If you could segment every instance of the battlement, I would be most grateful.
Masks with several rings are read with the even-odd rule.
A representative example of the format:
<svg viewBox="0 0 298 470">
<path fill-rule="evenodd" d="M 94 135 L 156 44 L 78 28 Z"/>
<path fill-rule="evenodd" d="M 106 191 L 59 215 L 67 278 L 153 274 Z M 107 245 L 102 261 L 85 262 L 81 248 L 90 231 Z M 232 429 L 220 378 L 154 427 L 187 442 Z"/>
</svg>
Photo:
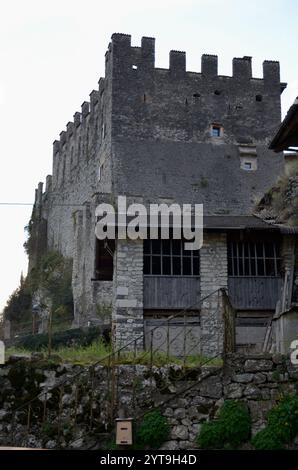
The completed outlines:
<svg viewBox="0 0 298 470">
<path fill-rule="evenodd" d="M 155 59 L 155 38 L 149 37 L 142 37 L 140 47 L 131 47 L 131 35 L 116 33 L 112 35 L 112 39 L 107 52 L 107 60 L 111 54 L 113 57 L 113 62 L 116 66 L 112 71 L 135 70 L 146 71 L 154 69 Z M 232 67 L 233 73 L 231 78 L 246 81 L 252 78 L 252 59 L 249 55 L 241 58 L 233 58 L 232 63 Z M 169 54 L 169 72 L 173 75 L 180 77 L 187 73 L 196 73 L 194 72 L 186 72 L 186 53 L 182 51 L 171 50 Z M 218 57 L 215 55 L 203 54 L 201 58 L 201 72 L 197 72 L 204 76 L 209 78 L 218 76 Z M 279 62 L 268 60 L 263 61 L 263 81 L 270 83 L 279 83 L 280 79 Z"/>
<path fill-rule="evenodd" d="M 72 182 L 80 174 L 80 169 L 99 156 L 99 152 L 106 153 L 106 148 L 111 142 L 111 137 L 116 136 L 134 139 L 156 139 L 201 142 L 209 142 L 211 125 L 219 122 L 224 131 L 219 142 L 237 142 L 247 135 L 254 142 L 269 138 L 280 121 L 280 94 L 287 84 L 280 83 L 280 73 L 279 62 L 268 60 L 263 61 L 263 78 L 252 77 L 252 57 L 248 56 L 232 58 L 232 77 L 218 74 L 218 55 L 202 54 L 200 71 L 196 72 L 187 71 L 186 62 L 186 52 L 172 49 L 169 53 L 169 68 L 155 68 L 155 37 L 142 37 L 140 46 L 131 46 L 131 35 L 115 33 L 111 38 L 106 55 L 106 64 L 105 78 L 100 78 L 97 90 L 91 91 L 88 101 L 82 103 L 80 111 L 77 111 L 53 144 L 53 181 L 47 187 L 60 188 L 68 181 Z"/>
<path fill-rule="evenodd" d="M 164 79 L 167 71 L 170 80 L 199 79 L 203 82 L 210 80 L 214 81 L 224 79 L 229 87 L 240 83 L 247 87 L 251 81 L 260 83 L 260 87 L 268 88 L 277 87 L 281 93 L 287 84 L 280 83 L 280 73 L 279 62 L 266 59 L 263 63 L 263 78 L 252 78 L 252 57 L 232 58 L 232 76 L 223 76 L 218 74 L 218 56 L 207 54 L 201 55 L 201 72 L 191 72 L 186 70 L 186 52 L 174 50 L 169 51 L 169 69 L 155 68 L 155 38 L 149 37 L 142 37 L 140 46 L 131 46 L 131 34 L 113 33 L 106 55 L 106 78 L 100 78 L 98 85 L 98 90 L 93 90 L 89 96 L 91 101 L 84 101 L 81 106 L 81 111 L 74 114 L 73 121 L 67 122 L 66 131 L 61 131 L 59 140 L 54 142 L 53 155 L 61 151 L 64 145 L 74 139 L 78 129 L 88 121 L 90 116 L 97 112 L 105 86 L 105 82 L 111 79 L 119 79 L 125 81 L 129 77 L 138 77 L 142 80 L 146 80 L 146 76 L 150 77 L 153 73 L 157 73 L 157 81 L 161 72 Z"/>
</svg>

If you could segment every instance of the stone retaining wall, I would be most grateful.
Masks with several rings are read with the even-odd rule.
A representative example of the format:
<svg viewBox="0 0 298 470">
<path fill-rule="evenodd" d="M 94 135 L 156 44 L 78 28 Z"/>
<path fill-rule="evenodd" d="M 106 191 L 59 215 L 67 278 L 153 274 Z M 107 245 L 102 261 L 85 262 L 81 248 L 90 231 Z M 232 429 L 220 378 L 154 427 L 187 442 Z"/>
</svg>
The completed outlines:
<svg viewBox="0 0 298 470">
<path fill-rule="evenodd" d="M 115 417 L 120 409 L 125 410 L 127 416 L 137 418 L 152 407 L 159 407 L 168 419 L 171 426 L 170 440 L 163 445 L 163 449 L 184 449 L 196 447 L 196 438 L 203 422 L 214 418 L 225 399 L 235 399 L 247 402 L 252 418 L 253 434 L 266 424 L 266 415 L 282 394 L 289 393 L 298 393 L 298 367 L 291 365 L 288 360 L 280 356 L 250 356 L 230 355 L 227 360 L 224 368 L 216 367 L 207 367 L 188 370 L 186 374 L 182 367 L 174 364 L 163 367 L 157 367 L 121 365 L 115 369 L 116 382 L 118 386 L 114 388 Z M 0 445 L 14 444 L 50 448 L 84 448 L 92 446 L 99 448 L 104 445 L 104 440 L 111 440 L 108 434 L 114 430 L 114 421 L 110 422 L 112 387 L 111 375 L 104 366 L 95 366 L 93 375 L 86 367 L 67 364 L 49 364 L 29 359 L 16 362 L 14 359 L 4 366 L 0 366 Z M 41 428 L 44 397 L 32 404 L 31 415 L 32 425 L 27 429 L 27 407 L 17 413 L 14 426 L 11 412 L 41 391 L 48 390 L 48 419 Z M 57 425 L 59 406 L 61 411 L 59 425 L 61 430 L 59 440 L 54 432 Z M 93 432 L 88 432 L 92 408 Z M 63 383 L 63 388 L 53 390 L 53 386 Z"/>
</svg>

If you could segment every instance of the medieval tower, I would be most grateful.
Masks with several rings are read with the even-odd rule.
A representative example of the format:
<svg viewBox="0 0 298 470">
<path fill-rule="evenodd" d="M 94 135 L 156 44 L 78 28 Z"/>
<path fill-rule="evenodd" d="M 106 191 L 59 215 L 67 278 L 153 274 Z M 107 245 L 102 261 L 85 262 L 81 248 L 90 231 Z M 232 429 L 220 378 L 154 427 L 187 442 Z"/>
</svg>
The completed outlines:
<svg viewBox="0 0 298 470">
<path fill-rule="evenodd" d="M 251 57 L 233 58 L 233 76 L 218 75 L 217 55 L 202 55 L 200 73 L 186 71 L 186 57 L 184 52 L 170 51 L 169 69 L 155 68 L 155 38 L 142 37 L 141 47 L 132 47 L 130 35 L 113 34 L 105 58 L 105 77 L 99 80 L 99 89 L 91 92 L 90 101 L 82 104 L 81 112 L 77 112 L 53 145 L 53 176 L 47 176 L 45 191 L 41 182 L 36 192 L 35 209 L 38 215 L 39 243 L 35 251 L 37 258 L 43 250 L 57 250 L 73 260 L 72 284 L 74 300 L 74 325 L 82 326 L 88 323 L 112 322 L 114 335 L 122 344 L 143 333 L 145 326 L 180 309 L 189 310 L 189 317 L 198 327 L 199 334 L 206 339 L 203 353 L 212 354 L 217 351 L 221 333 L 220 320 L 213 299 L 200 305 L 200 300 L 219 288 L 226 288 L 233 297 L 233 283 L 238 274 L 229 270 L 229 237 L 233 234 L 249 230 L 266 231 L 266 224 L 253 217 L 253 209 L 257 201 L 283 171 L 283 157 L 267 148 L 281 120 L 280 96 L 286 85 L 280 82 L 279 62 L 263 61 L 263 78 L 252 78 Z M 126 195 L 129 200 L 147 205 L 152 202 L 204 204 L 204 244 L 199 254 L 186 255 L 178 244 L 160 245 L 148 242 L 119 240 L 114 243 L 100 243 L 95 236 L 95 208 L 102 201 L 114 203 L 118 195 Z M 235 305 L 244 318 L 257 319 L 272 315 L 275 300 L 270 295 L 262 304 Z M 249 272 L 248 278 L 266 277 L 266 292 L 274 292 L 279 281 L 278 272 L 266 270 L 265 274 Z M 276 252 L 270 259 L 278 258 Z"/>
</svg>

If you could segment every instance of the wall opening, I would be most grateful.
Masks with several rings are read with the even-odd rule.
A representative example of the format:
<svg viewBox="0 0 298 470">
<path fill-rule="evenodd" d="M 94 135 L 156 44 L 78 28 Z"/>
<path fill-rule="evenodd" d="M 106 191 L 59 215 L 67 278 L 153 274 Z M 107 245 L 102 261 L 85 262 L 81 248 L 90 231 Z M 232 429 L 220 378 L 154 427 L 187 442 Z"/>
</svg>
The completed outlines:
<svg viewBox="0 0 298 470">
<path fill-rule="evenodd" d="M 214 137 L 221 137 L 222 133 L 222 127 L 220 125 L 216 124 L 212 124 L 211 127 L 211 136 Z"/>
<path fill-rule="evenodd" d="M 229 236 L 228 241 L 228 275 L 238 277 L 244 276 L 263 277 L 279 277 L 281 269 L 280 243 L 278 239 L 274 239 L 271 234 L 268 236 L 263 236 L 259 235 L 255 237 L 249 236 L 251 237 L 245 236 L 241 238 L 240 236 Z"/>
<path fill-rule="evenodd" d="M 184 240 L 176 239 L 163 240 L 159 239 L 157 240 L 144 240 L 144 275 L 163 276 L 199 276 L 200 272 L 200 263 L 199 250 L 184 250 Z"/>
<path fill-rule="evenodd" d="M 96 238 L 95 263 L 95 280 L 113 281 L 113 265 L 115 246 L 115 240 L 100 240 Z"/>
</svg>

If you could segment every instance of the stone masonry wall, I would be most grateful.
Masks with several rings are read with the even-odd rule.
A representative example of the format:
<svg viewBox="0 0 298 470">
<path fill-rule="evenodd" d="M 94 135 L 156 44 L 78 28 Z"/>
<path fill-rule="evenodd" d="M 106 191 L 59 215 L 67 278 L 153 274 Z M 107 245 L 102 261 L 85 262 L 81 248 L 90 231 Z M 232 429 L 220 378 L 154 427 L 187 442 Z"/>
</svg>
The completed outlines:
<svg viewBox="0 0 298 470">
<path fill-rule="evenodd" d="M 252 356 L 232 355 L 227 358 L 226 368 L 212 367 L 195 368 L 186 375 L 183 367 L 173 364 L 161 367 L 118 365 L 115 370 L 116 386 L 111 396 L 112 376 L 106 368 L 100 365 L 95 366 L 94 374 L 86 367 L 68 364 L 49 364 L 33 358 L 20 361 L 12 360 L 0 368 L 0 445 L 11 445 L 14 437 L 14 444 L 34 447 L 61 448 L 101 448 L 104 444 L 105 439 L 111 442 L 112 437 L 108 435 L 116 429 L 114 420 L 120 409 L 136 420 L 152 407 L 158 407 L 167 418 L 171 427 L 170 440 L 162 445 L 163 449 L 187 449 L 196 448 L 196 438 L 203 422 L 213 419 L 226 399 L 240 400 L 246 403 L 252 416 L 252 435 L 265 426 L 267 413 L 282 395 L 288 393 L 298 393 L 298 367 L 292 365 L 285 357 L 265 355 Z M 12 411 L 39 393 L 47 389 L 47 405 L 48 421 L 43 422 L 44 397 L 31 404 L 31 428 L 27 428 L 27 419 L 26 408 L 20 409 L 13 424 Z M 114 416 L 110 422 L 112 395 L 114 402 Z M 61 433 L 58 441 L 57 432 L 57 422 L 59 418 Z M 90 412 L 92 408 L 93 431 L 90 432 Z M 56 385 L 63 384 L 63 388 L 53 389 Z"/>
<path fill-rule="evenodd" d="M 133 350 L 134 346 L 133 341 L 142 336 L 144 332 L 143 319 L 143 240 L 117 240 L 114 258 L 113 300 L 112 323 L 112 330 L 114 337 L 116 348 L 129 344 L 128 348 Z M 143 337 L 138 342 L 137 346 L 143 348 Z"/>
<path fill-rule="evenodd" d="M 200 317 L 201 333 L 201 344 L 202 354 L 206 356 L 214 356 L 222 352 L 224 341 L 223 342 L 224 333 L 222 296 L 220 292 L 213 292 L 221 288 L 227 288 L 228 284 L 227 261 L 227 247 L 226 234 L 211 234 L 205 233 L 204 238 L 203 245 L 200 252 L 200 277 L 201 299 L 207 298 L 202 301 Z"/>
<path fill-rule="evenodd" d="M 91 92 L 89 102 L 85 101 L 53 145 L 53 175 L 47 177 L 46 191 L 42 194 L 42 185 L 36 193 L 43 223 L 47 230 L 47 248 L 60 251 L 63 255 L 74 259 L 73 284 L 76 322 L 83 323 L 95 316 L 95 294 L 91 279 L 94 271 L 94 245 L 95 207 L 108 193 L 113 198 L 119 194 L 144 198 L 145 204 L 163 199 L 180 203 L 204 203 L 204 214 L 247 214 L 261 195 L 271 186 L 283 169 L 283 157 L 268 150 L 268 143 L 280 122 L 280 94 L 285 85 L 280 83 L 279 62 L 263 61 L 263 79 L 252 78 L 251 57 L 233 58 L 233 75 L 229 77 L 218 75 L 216 56 L 202 55 L 201 73 L 185 71 L 185 52 L 170 51 L 170 69 L 155 68 L 155 38 L 142 38 L 141 47 L 131 47 L 131 36 L 123 34 L 113 34 L 105 59 L 105 78 L 100 78 L 98 89 Z M 243 146 L 257 158 L 257 171 L 246 171 L 240 168 L 240 151 Z M 218 124 L 222 129 L 220 137 L 211 136 L 211 124 Z"/>
</svg>

